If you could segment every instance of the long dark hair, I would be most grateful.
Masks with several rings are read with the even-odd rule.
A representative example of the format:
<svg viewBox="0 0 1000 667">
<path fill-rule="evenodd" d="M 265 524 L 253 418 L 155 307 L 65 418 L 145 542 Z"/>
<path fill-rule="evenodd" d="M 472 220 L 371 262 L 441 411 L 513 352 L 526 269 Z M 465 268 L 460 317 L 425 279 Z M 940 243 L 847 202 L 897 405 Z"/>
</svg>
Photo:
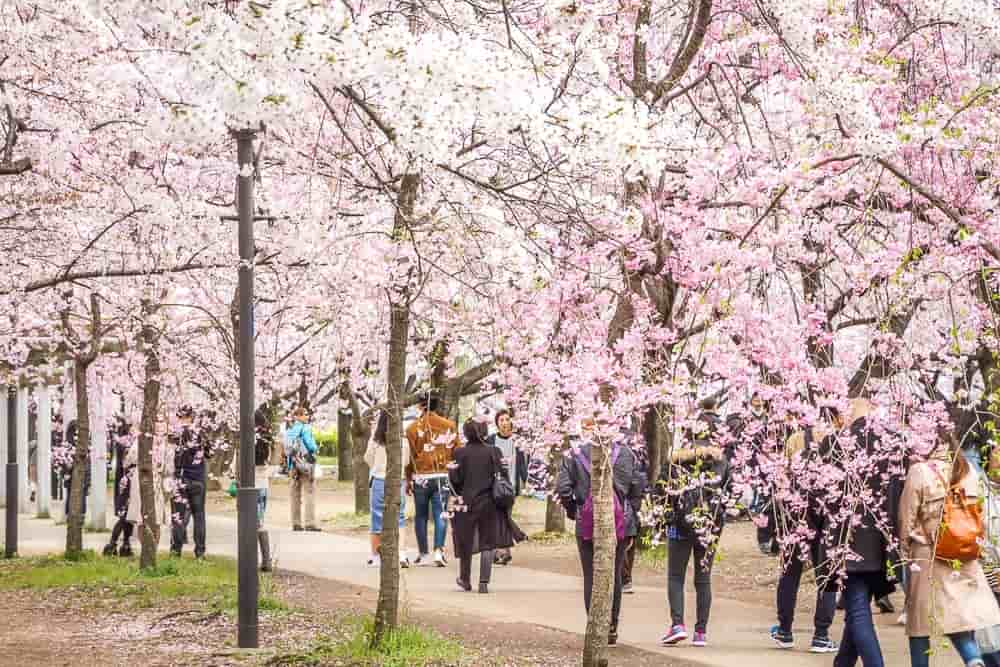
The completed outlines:
<svg viewBox="0 0 1000 667">
<path fill-rule="evenodd" d="M 955 486 L 961 482 L 971 471 L 971 467 L 968 461 L 962 452 L 960 444 L 953 430 L 941 428 L 938 432 L 938 436 L 940 440 L 948 445 L 948 450 L 952 457 L 952 467 L 950 485 Z"/>
<path fill-rule="evenodd" d="M 488 435 L 489 429 L 488 424 L 484 421 L 479 420 L 473 417 L 467 420 L 463 426 L 463 435 L 468 443 L 483 443 Z"/>
<path fill-rule="evenodd" d="M 382 410 L 379 415 L 373 437 L 374 441 L 379 444 L 384 446 L 387 442 L 388 428 L 388 411 Z"/>
</svg>

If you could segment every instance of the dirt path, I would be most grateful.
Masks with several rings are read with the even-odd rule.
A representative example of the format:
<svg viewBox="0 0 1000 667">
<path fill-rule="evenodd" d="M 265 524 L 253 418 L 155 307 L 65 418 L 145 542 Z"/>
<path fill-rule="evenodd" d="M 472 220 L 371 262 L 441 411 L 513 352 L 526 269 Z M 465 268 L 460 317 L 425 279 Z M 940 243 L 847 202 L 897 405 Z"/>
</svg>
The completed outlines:
<svg viewBox="0 0 1000 667">
<path fill-rule="evenodd" d="M 801 648 L 795 651 L 777 651 L 766 636 L 774 620 L 775 562 L 758 554 L 749 523 L 728 526 L 722 541 L 722 557 L 714 581 L 714 603 L 707 650 L 687 646 L 664 649 L 656 643 L 666 624 L 665 576 L 655 564 L 639 564 L 636 573 L 636 593 L 625 598 L 620 632 L 623 644 L 660 654 L 668 660 L 723 667 L 735 664 L 766 664 L 770 667 L 800 667 L 831 664 L 832 656 L 817 656 L 804 652 L 811 634 L 812 594 L 803 586 L 795 631 Z M 404 606 L 413 610 L 490 619 L 498 623 L 517 623 L 574 633 L 577 643 L 585 623 L 575 543 L 568 540 L 543 545 L 527 544 L 517 547 L 514 566 L 496 569 L 490 596 L 460 594 L 454 587 L 455 563 L 446 569 L 418 568 L 404 571 L 401 584 Z M 377 589 L 377 571 L 363 566 L 368 550 L 364 528 L 337 527 L 324 534 L 294 533 L 287 530 L 287 504 L 282 483 L 274 483 L 267 521 L 271 528 L 279 567 L 370 589 Z M 212 497 L 209 522 L 210 552 L 235 555 L 234 501 L 223 497 Z M 904 634 L 893 617 L 880 616 L 877 621 L 888 666 L 903 667 L 909 663 Z M 318 504 L 320 517 L 343 523 L 343 514 L 352 510 L 349 486 L 326 479 Z M 22 529 L 25 542 L 42 548 L 59 545 L 63 530 L 43 521 L 24 521 Z M 518 502 L 518 519 L 529 533 L 539 528 L 543 505 L 535 500 Z M 960 664 L 949 652 L 940 652 L 931 663 L 939 667 Z M 686 604 L 690 623 L 695 609 L 691 582 Z M 88 543 L 99 545 L 101 536 L 88 536 Z M 833 628 L 834 637 L 840 637 L 840 618 Z M 633 664 L 616 657 L 611 664 Z"/>
</svg>

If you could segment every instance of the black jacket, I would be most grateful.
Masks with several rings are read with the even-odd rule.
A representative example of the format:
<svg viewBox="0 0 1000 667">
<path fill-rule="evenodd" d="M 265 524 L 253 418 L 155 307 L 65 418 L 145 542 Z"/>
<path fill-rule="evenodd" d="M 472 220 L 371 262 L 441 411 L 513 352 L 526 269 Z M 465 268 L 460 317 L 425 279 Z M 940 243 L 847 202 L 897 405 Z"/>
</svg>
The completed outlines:
<svg viewBox="0 0 1000 667">
<path fill-rule="evenodd" d="M 876 597 L 881 597 L 894 591 L 900 560 L 898 552 L 892 545 L 898 539 L 897 518 L 905 477 L 902 461 L 893 461 L 893 453 L 882 450 L 880 437 L 870 428 L 867 418 L 860 418 L 851 424 L 849 431 L 856 452 L 874 458 L 873 464 L 865 469 L 851 472 L 845 480 L 844 487 L 828 493 L 820 492 L 818 510 L 826 515 L 828 523 L 826 538 L 827 546 L 833 548 L 846 543 L 854 555 L 846 560 L 847 574 L 870 576 Z M 840 450 L 835 435 L 827 437 L 820 446 L 820 454 L 825 462 L 844 470 L 843 460 L 852 452 Z M 850 521 L 837 521 L 837 515 L 845 502 L 857 505 Z M 871 502 L 863 503 L 847 490 L 848 485 L 860 486 Z"/>
<path fill-rule="evenodd" d="M 627 445 L 619 445 L 619 454 L 613 468 L 613 488 L 623 506 L 626 523 L 626 537 L 635 537 L 639 531 L 639 521 L 638 512 L 641 506 L 646 479 L 639 469 L 635 456 Z M 583 507 L 590 492 L 590 476 L 586 470 L 572 453 L 568 453 L 561 466 L 557 482 L 557 494 L 569 518 L 576 520 L 576 529 L 579 533 L 578 510 Z M 591 443 L 583 442 L 578 448 L 582 456 L 591 461 Z"/>
<path fill-rule="evenodd" d="M 722 449 L 717 447 L 698 447 L 674 451 L 669 460 L 661 466 L 659 480 L 654 490 L 654 495 L 661 505 L 666 505 L 669 527 L 674 529 L 681 538 L 691 537 L 693 528 L 699 517 L 706 517 L 712 522 L 713 532 L 718 535 L 724 526 L 725 518 L 725 502 L 730 484 L 730 465 Z"/>
<path fill-rule="evenodd" d="M 169 439 L 175 448 L 174 458 L 175 470 L 175 478 L 185 481 L 205 482 L 205 462 L 212 454 L 210 446 L 199 437 L 190 426 L 184 426 L 179 434 L 172 434 Z"/>
<path fill-rule="evenodd" d="M 495 504 L 492 494 L 493 482 L 497 473 L 510 482 L 507 466 L 503 465 L 501 451 L 497 448 L 481 441 L 471 442 L 454 450 L 454 464 L 449 470 L 449 480 L 452 490 L 456 494 L 452 525 L 454 552 L 459 558 L 470 558 L 473 554 L 500 548 L 508 548 L 525 539 L 525 535 L 515 524 L 507 511 L 500 510 Z"/>
</svg>

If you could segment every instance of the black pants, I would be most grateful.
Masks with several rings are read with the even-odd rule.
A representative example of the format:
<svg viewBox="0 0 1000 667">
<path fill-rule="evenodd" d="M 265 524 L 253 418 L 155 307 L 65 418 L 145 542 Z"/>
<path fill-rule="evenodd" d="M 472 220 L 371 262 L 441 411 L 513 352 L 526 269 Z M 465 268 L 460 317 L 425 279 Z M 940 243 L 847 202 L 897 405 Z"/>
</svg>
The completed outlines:
<svg viewBox="0 0 1000 667">
<path fill-rule="evenodd" d="M 621 606 L 623 581 L 622 574 L 625 558 L 627 537 L 625 540 L 618 542 L 615 554 L 611 623 L 611 628 L 616 629 L 619 624 Z M 592 540 L 583 540 L 578 536 L 577 541 L 584 581 L 584 597 L 585 609 L 589 615 L 593 587 L 594 569 L 594 544 Z"/>
<path fill-rule="evenodd" d="M 686 572 L 693 553 L 694 556 L 694 581 L 696 592 L 696 631 L 706 632 L 712 603 L 711 575 L 714 558 L 714 549 L 711 553 L 695 536 L 679 539 L 670 539 L 668 545 L 668 598 L 673 625 L 684 625 L 685 601 L 684 595 Z"/>
<path fill-rule="evenodd" d="M 195 556 L 204 556 L 206 549 L 205 486 L 204 481 L 182 480 L 175 491 L 172 506 L 173 521 L 172 528 L 171 551 L 178 555 L 181 551 L 183 546 L 187 541 L 187 526 L 193 517 L 194 528 Z"/>
<path fill-rule="evenodd" d="M 780 577 L 777 590 L 777 607 L 779 624 L 782 631 L 791 633 L 793 625 L 798 593 L 804 568 L 803 559 L 799 553 L 795 553 L 791 557 Z M 835 615 L 837 596 L 835 592 L 823 592 L 822 588 L 818 588 L 814 618 L 814 637 L 819 638 L 827 638 Z M 818 582 L 823 580 L 828 574 L 824 565 L 813 568 Z M 814 544 L 811 553 L 813 563 L 820 563 L 818 550 Z"/>
<path fill-rule="evenodd" d="M 622 571 L 622 577 L 623 585 L 630 584 L 632 583 L 632 573 L 637 549 L 638 537 L 634 538 L 626 538 L 628 544 Z"/>
<path fill-rule="evenodd" d="M 490 583 L 492 569 L 494 558 L 494 550 L 480 551 L 480 583 Z M 460 558 L 460 570 L 459 574 L 462 582 L 470 583 L 472 555 L 466 557 Z"/>
<path fill-rule="evenodd" d="M 133 524 L 125 520 L 125 516 L 121 515 L 113 528 L 110 541 L 110 544 L 116 545 L 120 535 L 122 538 L 122 545 L 129 545 L 133 531 Z"/>
</svg>

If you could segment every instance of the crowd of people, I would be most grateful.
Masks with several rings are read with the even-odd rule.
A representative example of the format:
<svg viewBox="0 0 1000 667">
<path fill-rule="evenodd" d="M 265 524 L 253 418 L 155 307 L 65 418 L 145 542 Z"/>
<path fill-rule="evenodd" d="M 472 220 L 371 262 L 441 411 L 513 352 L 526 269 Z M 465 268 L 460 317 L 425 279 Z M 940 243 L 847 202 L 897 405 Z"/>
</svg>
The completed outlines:
<svg viewBox="0 0 1000 667">
<path fill-rule="evenodd" d="M 772 421 L 767 403 L 755 394 L 746 407 L 721 418 L 712 399 L 703 400 L 696 423 L 666 455 L 657 474 L 650 474 L 647 452 L 634 432 L 623 430 L 609 436 L 608 424 L 584 418 L 580 434 L 569 438 L 555 483 L 555 495 L 573 522 L 583 581 L 584 608 L 590 608 L 594 579 L 594 502 L 591 483 L 595 444 L 606 446 L 613 492 L 615 552 L 609 645 L 617 644 L 624 595 L 632 591 L 632 568 L 640 540 L 665 538 L 668 622 L 661 644 L 707 646 L 712 600 L 712 571 L 726 522 L 746 515 L 756 523 L 759 550 L 781 563 L 770 640 L 780 649 L 793 649 L 795 610 L 804 573 L 811 567 L 817 586 L 810 652 L 835 654 L 834 667 L 885 665 L 871 607 L 892 611 L 889 595 L 901 587 L 906 601 L 899 623 L 905 625 L 913 667 L 928 665 L 932 636 L 946 635 L 967 667 L 1000 667 L 1000 612 L 994 539 L 1000 518 L 990 474 L 1000 473 L 1000 457 L 989 448 L 963 447 L 953 428 L 939 428 L 933 449 L 922 453 L 882 447 L 885 432 L 873 426 L 868 401 L 856 399 L 847 415 L 827 405 L 816 424 L 806 425 L 794 415 Z M 425 395 L 398 445 L 393 445 L 386 412 L 379 414 L 364 456 L 369 471 L 371 552 L 367 564 L 380 566 L 386 497 L 387 447 L 399 446 L 403 473 L 399 491 L 399 565 L 447 567 L 449 550 L 458 561 L 457 588 L 487 594 L 494 566 L 511 564 L 514 546 L 526 538 L 511 516 L 516 497 L 536 492 L 530 478 L 532 459 L 519 444 L 510 410 L 474 417 L 459 426 L 442 414 L 435 394 Z M 178 557 L 188 542 L 188 525 L 193 523 L 194 556 L 206 555 L 206 461 L 214 455 L 213 441 L 195 426 L 196 412 L 186 406 L 177 411 L 166 440 L 169 446 L 154 464 L 155 502 L 154 520 L 170 524 L 170 551 Z M 294 531 L 319 531 L 315 505 L 318 448 L 307 408 L 293 409 L 278 449 L 269 429 L 259 429 L 255 459 L 258 494 L 258 537 L 263 571 L 271 569 L 270 540 L 264 525 L 271 477 L 287 475 L 290 491 L 290 522 Z M 133 427 L 120 417 L 112 425 L 115 523 L 104 555 L 132 556 L 131 541 L 144 521 L 138 490 L 137 446 Z M 71 461 L 76 436 L 73 422 L 56 430 L 63 461 Z M 696 595 L 693 633 L 688 632 L 684 590 L 690 568 Z M 416 554 L 412 563 L 406 548 L 406 503 L 413 502 Z M 839 608 L 844 614 L 843 634 L 837 642 L 830 632 Z M 479 553 L 479 582 L 472 581 L 472 559 Z M 841 481 L 830 486 L 819 477 Z"/>
<path fill-rule="evenodd" d="M 872 603 L 885 612 L 893 609 L 888 596 L 901 586 L 906 602 L 900 622 L 905 625 L 912 667 L 926 666 L 933 651 L 930 638 L 943 633 L 968 667 L 1000 665 L 1000 606 L 984 570 L 989 543 L 979 507 L 990 506 L 990 471 L 1000 470 L 1000 459 L 973 447 L 962 447 L 953 429 L 940 428 L 933 450 L 919 454 L 882 446 L 880 430 L 872 424 L 869 401 L 854 400 L 849 415 L 829 406 L 821 411 L 821 424 L 800 427 L 796 416 L 769 424 L 765 402 L 755 394 L 747 414 L 737 412 L 722 421 L 711 399 L 705 401 L 696 427 L 684 435 L 685 444 L 669 454 L 655 483 L 645 490 L 655 509 L 647 515 L 654 533 L 663 533 L 667 541 L 667 586 L 670 623 L 660 643 L 673 646 L 690 638 L 685 622 L 684 587 L 689 564 L 694 570 L 696 609 L 692 645 L 705 647 L 712 601 L 712 568 L 726 520 L 741 513 L 734 501 L 742 481 L 755 485 L 748 504 L 757 525 L 761 553 L 780 558 L 781 572 L 776 594 L 776 622 L 769 637 L 781 649 L 795 648 L 794 615 L 804 568 L 812 567 L 817 585 L 814 633 L 808 649 L 815 653 L 835 653 L 834 667 L 881 667 L 885 664 L 873 618 Z M 585 443 L 564 464 L 558 491 L 570 514 L 583 505 L 586 489 L 573 488 L 586 473 L 578 452 L 588 449 Z M 638 516 L 641 499 L 627 482 L 630 464 L 613 464 L 618 507 Z M 622 558 L 616 558 L 613 633 L 619 623 Z M 829 634 L 838 608 L 844 610 L 844 629 L 839 644 Z M 634 545 L 634 529 L 618 531 L 619 550 Z M 589 556 L 581 545 L 586 598 Z"/>
</svg>

